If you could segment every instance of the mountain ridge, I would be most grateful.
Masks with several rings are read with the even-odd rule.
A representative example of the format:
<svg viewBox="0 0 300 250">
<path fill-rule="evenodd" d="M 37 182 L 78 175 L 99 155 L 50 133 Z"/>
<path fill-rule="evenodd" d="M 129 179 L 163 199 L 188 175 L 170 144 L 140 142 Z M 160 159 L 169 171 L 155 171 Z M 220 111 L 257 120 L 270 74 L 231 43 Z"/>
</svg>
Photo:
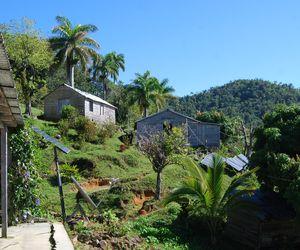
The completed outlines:
<svg viewBox="0 0 300 250">
<path fill-rule="evenodd" d="M 221 111 L 232 117 L 236 116 L 240 116 L 247 122 L 260 120 L 266 112 L 270 111 L 278 104 L 286 104 L 288 105 L 296 103 L 300 103 L 300 90 L 291 84 L 285 84 L 259 79 L 238 79 L 225 84 L 221 86 L 216 86 L 198 93 L 177 98 L 169 101 L 168 106 L 179 112 L 183 113 L 192 117 L 194 117 L 198 111 L 202 112 L 205 111 L 216 110 Z"/>
</svg>

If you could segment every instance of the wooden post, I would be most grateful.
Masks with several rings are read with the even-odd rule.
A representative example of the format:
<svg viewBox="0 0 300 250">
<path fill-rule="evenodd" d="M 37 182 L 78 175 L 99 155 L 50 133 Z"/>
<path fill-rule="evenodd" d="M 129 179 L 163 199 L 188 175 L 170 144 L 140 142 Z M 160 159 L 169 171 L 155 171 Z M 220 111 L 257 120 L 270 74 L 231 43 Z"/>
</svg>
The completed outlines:
<svg viewBox="0 0 300 250">
<path fill-rule="evenodd" d="M 72 175 L 71 178 L 71 179 L 82 196 L 85 200 L 87 202 L 91 205 L 92 205 L 94 209 L 97 209 L 97 206 L 88 195 L 81 187 L 80 185 Z"/>
<path fill-rule="evenodd" d="M 7 178 L 8 158 L 8 149 L 7 132 L 7 128 L 5 125 L 1 130 L 1 200 L 2 220 L 2 236 L 3 238 L 7 238 L 8 218 L 8 187 Z"/>
<path fill-rule="evenodd" d="M 59 163 L 57 151 L 56 145 L 54 148 L 54 153 L 55 161 L 57 176 L 59 190 L 61 206 L 62 216 L 63 222 L 67 221 L 66 220 L 66 214 L 65 209 L 64 198 L 62 184 L 60 173 L 59 167 Z"/>
</svg>

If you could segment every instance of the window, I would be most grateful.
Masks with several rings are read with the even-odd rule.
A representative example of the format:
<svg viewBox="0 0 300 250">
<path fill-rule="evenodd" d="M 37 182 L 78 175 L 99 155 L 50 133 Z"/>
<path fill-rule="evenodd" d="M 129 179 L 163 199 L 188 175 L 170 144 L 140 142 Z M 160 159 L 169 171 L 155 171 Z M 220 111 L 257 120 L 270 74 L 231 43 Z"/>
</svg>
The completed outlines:
<svg viewBox="0 0 300 250">
<path fill-rule="evenodd" d="M 93 112 L 93 102 L 91 101 L 89 101 L 89 111 L 92 112 Z"/>
<path fill-rule="evenodd" d="M 100 105 L 100 115 L 104 115 L 104 105 Z"/>
</svg>

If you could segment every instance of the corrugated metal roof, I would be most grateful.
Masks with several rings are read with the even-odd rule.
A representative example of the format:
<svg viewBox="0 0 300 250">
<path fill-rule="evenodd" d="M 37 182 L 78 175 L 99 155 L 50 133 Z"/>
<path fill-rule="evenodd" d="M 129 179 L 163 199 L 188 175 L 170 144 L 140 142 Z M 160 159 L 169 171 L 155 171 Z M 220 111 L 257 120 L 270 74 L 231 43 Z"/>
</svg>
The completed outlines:
<svg viewBox="0 0 300 250">
<path fill-rule="evenodd" d="M 137 123 L 153 117 L 164 112 L 168 111 L 173 113 L 179 116 L 183 117 L 196 123 L 206 124 L 211 125 L 219 126 L 221 125 L 216 123 L 202 122 L 197 120 L 193 118 L 180 113 L 173 110 L 173 109 L 168 108 L 166 109 L 156 113 L 140 119 L 137 121 L 135 122 Z"/>
<path fill-rule="evenodd" d="M 4 124 L 8 126 L 15 126 L 23 124 L 23 120 L 19 104 L 17 92 L 15 86 L 9 61 L 5 48 L 2 34 L 0 32 L 0 91 L 0 113 L 1 113 L 0 117 L 0 121 Z"/>
<path fill-rule="evenodd" d="M 106 104 L 106 105 L 114 108 L 116 109 L 118 108 L 108 102 L 99 97 L 89 93 L 83 91 L 73 87 L 67 84 L 63 84 L 61 85 L 51 92 L 47 94 L 47 95 L 43 97 L 43 99 L 47 97 L 48 95 L 52 93 L 58 89 L 62 86 L 68 87 L 69 88 L 82 96 L 84 96 L 86 98 L 99 103 Z"/>
<path fill-rule="evenodd" d="M 228 158 L 222 157 L 222 158 L 224 162 L 238 171 L 245 169 L 249 163 L 249 161 L 247 157 L 242 154 L 240 154 L 234 157 L 230 158 Z M 201 164 L 202 164 L 208 167 L 212 167 L 214 153 L 212 153 L 207 155 L 202 159 Z"/>
</svg>

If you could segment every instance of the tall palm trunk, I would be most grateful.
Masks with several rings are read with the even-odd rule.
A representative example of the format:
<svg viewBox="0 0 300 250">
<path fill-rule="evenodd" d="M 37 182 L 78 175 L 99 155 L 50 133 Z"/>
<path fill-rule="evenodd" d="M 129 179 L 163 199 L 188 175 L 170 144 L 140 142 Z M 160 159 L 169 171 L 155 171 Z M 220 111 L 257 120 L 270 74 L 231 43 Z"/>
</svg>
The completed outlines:
<svg viewBox="0 0 300 250">
<path fill-rule="evenodd" d="M 106 100 L 108 95 L 108 86 L 106 80 L 107 79 L 103 79 L 103 96 L 104 100 Z"/>
<path fill-rule="evenodd" d="M 70 86 L 74 87 L 74 64 L 72 64 L 70 59 L 66 61 L 68 62 L 66 64 L 67 76 L 67 80 Z"/>
<path fill-rule="evenodd" d="M 160 171 L 158 172 L 157 173 L 156 187 L 156 191 L 155 198 L 158 200 L 160 200 L 161 196 L 161 171 Z"/>
</svg>

